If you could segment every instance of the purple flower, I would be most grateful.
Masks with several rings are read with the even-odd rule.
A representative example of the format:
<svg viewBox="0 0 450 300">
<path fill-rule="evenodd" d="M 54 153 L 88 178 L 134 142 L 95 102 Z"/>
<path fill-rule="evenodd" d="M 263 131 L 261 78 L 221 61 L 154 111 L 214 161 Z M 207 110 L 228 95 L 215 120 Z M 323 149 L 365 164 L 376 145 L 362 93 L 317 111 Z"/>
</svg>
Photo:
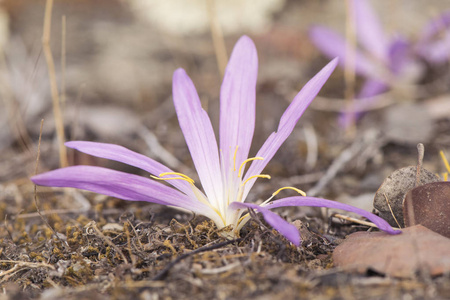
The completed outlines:
<svg viewBox="0 0 450 300">
<path fill-rule="evenodd" d="M 67 146 L 88 154 L 117 161 L 140 168 L 150 173 L 152 179 L 94 166 L 75 166 L 59 169 L 35 176 L 30 179 L 37 185 L 79 188 L 127 200 L 144 201 L 184 208 L 212 219 L 219 229 L 229 226 L 228 236 L 236 236 L 242 227 L 250 218 L 246 210 L 250 208 L 262 213 L 266 221 L 296 245 L 301 241 L 296 227 L 269 210 L 276 207 L 306 205 L 344 209 L 361 214 L 376 224 L 380 229 L 393 234 L 401 232 L 393 229 L 382 219 L 366 211 L 333 201 L 309 197 L 294 197 L 271 201 L 273 197 L 285 187 L 277 191 L 267 201 L 260 205 L 244 202 L 252 186 L 258 178 L 271 178 L 261 173 L 267 164 L 290 134 L 301 116 L 336 67 L 337 59 L 332 61 L 307 83 L 294 99 L 281 118 L 277 131 L 271 134 L 258 152 L 256 157 L 248 158 L 255 125 L 255 94 L 258 64 L 255 46 L 250 38 L 243 36 L 236 44 L 228 64 L 221 89 L 220 118 L 220 147 L 218 147 L 210 119 L 202 107 L 194 85 L 183 69 L 176 70 L 173 77 L 173 98 L 178 119 L 201 183 L 203 190 L 199 189 L 191 178 L 181 173 L 177 173 L 165 166 L 149 158 L 117 145 L 80 141 L 66 142 Z M 167 181 L 173 188 L 160 183 L 159 180 Z M 245 172 L 245 165 L 250 162 L 251 166 Z M 301 193 L 298 189 L 286 186 Z"/>
<path fill-rule="evenodd" d="M 355 0 L 351 2 L 354 7 L 354 16 L 357 43 L 359 47 L 355 51 L 353 59 L 354 63 L 355 73 L 365 79 L 365 81 L 356 97 L 361 102 L 356 104 L 355 108 L 368 102 L 373 101 L 373 97 L 387 91 L 397 81 L 412 81 L 417 79 L 420 74 L 421 67 L 416 54 L 410 42 L 398 34 L 389 39 L 386 35 L 379 19 L 367 0 Z M 309 35 L 312 42 L 325 56 L 333 58 L 339 57 L 340 64 L 343 68 L 347 63 L 346 52 L 347 42 L 341 35 L 326 27 L 322 26 L 315 26 L 310 29 Z M 351 120 L 346 112 L 341 119 L 345 126 L 347 121 Z M 356 118 L 360 115 L 356 113 Z"/>
<path fill-rule="evenodd" d="M 416 53 L 431 64 L 440 64 L 448 61 L 450 57 L 450 11 L 446 11 L 426 24 L 423 29 L 419 39 L 415 46 Z"/>
</svg>

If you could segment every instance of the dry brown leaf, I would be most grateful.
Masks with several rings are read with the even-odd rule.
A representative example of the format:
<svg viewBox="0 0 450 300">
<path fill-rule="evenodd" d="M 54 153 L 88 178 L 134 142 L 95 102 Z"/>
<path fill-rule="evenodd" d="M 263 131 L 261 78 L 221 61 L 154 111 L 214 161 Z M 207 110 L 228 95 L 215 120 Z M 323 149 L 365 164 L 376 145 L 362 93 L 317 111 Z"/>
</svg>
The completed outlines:
<svg viewBox="0 0 450 300">
<path fill-rule="evenodd" d="M 450 182 L 434 182 L 417 187 L 409 191 L 406 195 L 403 204 L 403 212 L 405 224 L 407 227 L 413 225 L 420 224 L 450 239 Z"/>
<path fill-rule="evenodd" d="M 334 265 L 347 269 L 359 272 L 364 273 L 368 270 L 372 270 L 389 276 L 406 278 L 412 277 L 419 272 L 427 275 L 436 276 L 450 271 L 450 239 L 447 238 L 428 229 L 421 225 L 416 225 L 402 230 L 402 234 L 398 235 L 390 235 L 383 232 L 359 232 L 351 234 L 336 248 L 333 254 Z"/>
</svg>

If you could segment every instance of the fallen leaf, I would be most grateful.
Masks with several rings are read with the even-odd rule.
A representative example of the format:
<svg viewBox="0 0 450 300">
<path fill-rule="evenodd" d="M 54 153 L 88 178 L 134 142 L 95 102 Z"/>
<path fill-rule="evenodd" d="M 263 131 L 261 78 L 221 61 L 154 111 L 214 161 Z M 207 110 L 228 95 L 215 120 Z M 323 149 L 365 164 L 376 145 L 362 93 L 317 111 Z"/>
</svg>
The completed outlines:
<svg viewBox="0 0 450 300">
<path fill-rule="evenodd" d="M 435 182 L 420 186 L 409 191 L 406 195 L 403 204 L 403 211 L 405 224 L 407 227 L 419 224 L 424 226 L 446 237 L 450 238 L 450 182 Z"/>
<path fill-rule="evenodd" d="M 390 235 L 383 232 L 359 232 L 349 235 L 335 250 L 333 254 L 334 264 L 339 267 L 362 273 L 372 270 L 379 273 L 394 277 L 408 278 L 414 276 L 419 272 L 433 276 L 441 275 L 445 272 L 450 272 L 450 239 L 432 231 L 421 225 L 416 225 L 402 230 L 402 234 L 398 235 Z"/>
</svg>

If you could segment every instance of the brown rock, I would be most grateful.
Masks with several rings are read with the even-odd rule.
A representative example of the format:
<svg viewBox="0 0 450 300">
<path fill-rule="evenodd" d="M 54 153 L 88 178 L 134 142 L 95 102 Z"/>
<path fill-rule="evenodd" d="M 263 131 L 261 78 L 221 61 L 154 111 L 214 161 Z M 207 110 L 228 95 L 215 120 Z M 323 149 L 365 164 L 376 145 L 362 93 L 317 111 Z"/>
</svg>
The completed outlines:
<svg viewBox="0 0 450 300">
<path fill-rule="evenodd" d="M 403 201 L 407 192 L 415 187 L 417 170 L 416 166 L 409 166 L 396 170 L 389 176 L 385 180 L 376 193 L 374 199 L 373 205 L 379 212 L 379 216 L 386 220 L 391 226 L 398 227 L 397 221 L 401 227 L 404 227 L 403 214 Z M 421 168 L 420 179 L 419 185 L 423 185 L 432 182 L 439 181 L 439 178 L 433 173 L 423 168 Z M 395 216 L 395 220 L 392 214 L 392 211 Z"/>
</svg>

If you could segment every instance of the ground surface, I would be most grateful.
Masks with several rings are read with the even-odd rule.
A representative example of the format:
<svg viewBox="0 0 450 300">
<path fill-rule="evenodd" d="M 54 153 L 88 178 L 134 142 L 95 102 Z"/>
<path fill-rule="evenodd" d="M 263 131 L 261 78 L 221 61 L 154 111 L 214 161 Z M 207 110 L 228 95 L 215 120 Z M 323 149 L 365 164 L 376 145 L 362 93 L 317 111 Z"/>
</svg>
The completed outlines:
<svg viewBox="0 0 450 300">
<path fill-rule="evenodd" d="M 359 274 L 334 267 L 331 255 L 334 249 L 348 233 L 369 228 L 330 218 L 331 212 L 302 208 L 278 210 L 289 221 L 302 220 L 302 247 L 295 247 L 257 218 L 244 227 L 240 238 L 230 242 L 220 236 L 212 223 L 201 217 L 152 204 L 127 202 L 81 191 L 41 188 L 35 189 L 29 178 L 35 171 L 40 120 L 45 117 L 38 172 L 58 168 L 58 153 L 46 62 L 42 53 L 41 40 L 45 1 L 6 1 L 4 6 L 10 39 L 2 45 L 5 59 L 2 63 L 2 95 L 7 113 L 1 126 L 0 146 L 0 217 L 4 221 L 0 229 L 0 283 L 3 299 L 41 298 L 46 299 L 108 299 L 112 298 L 163 299 L 296 299 L 450 299 L 450 274 L 433 277 L 423 274 L 404 279 L 386 277 L 370 271 Z M 215 127 L 218 123 L 218 98 L 221 79 L 209 29 L 178 33 L 166 30 L 164 24 L 151 23 L 129 2 L 101 1 L 57 1 L 54 8 L 51 41 L 59 87 L 65 86 L 64 119 L 67 138 L 117 143 L 159 160 L 195 178 L 187 148 L 177 122 L 171 99 L 171 75 L 176 68 L 183 67 L 193 80 Z M 353 128 L 346 130 L 338 126 L 336 107 L 340 108 L 344 92 L 344 71 L 337 69 L 315 102 L 307 111 L 292 135 L 265 170 L 274 179 L 255 185 L 248 200 L 256 202 L 265 199 L 281 186 L 296 186 L 314 195 L 348 203 L 372 210 L 373 196 L 384 179 L 395 169 L 417 163 L 416 143 L 423 142 L 426 150 L 424 166 L 432 172 L 441 173 L 445 169 L 439 157 L 439 150 L 450 151 L 450 111 L 432 110 L 439 99 L 449 99 L 448 64 L 427 69 L 412 90 L 390 93 L 382 97 L 380 108 L 370 110 Z M 224 34 L 228 54 L 239 36 L 247 33 L 256 43 L 260 62 L 257 92 L 257 121 L 252 153 L 256 152 L 267 136 L 276 129 L 279 118 L 299 89 L 327 62 L 307 39 L 307 28 L 314 23 L 326 24 L 344 32 L 345 10 L 340 1 L 286 1 L 266 17 L 266 25 L 255 31 L 240 27 Z M 413 37 L 426 20 L 445 8 L 445 1 L 395 1 L 378 1 L 376 7 L 388 32 L 399 31 Z M 145 175 L 139 170 L 69 151 L 70 164 L 92 164 Z M 405 129 L 398 125 L 410 118 L 401 108 L 406 104 L 430 113 Z M 66 15 L 65 69 L 61 69 L 61 16 Z M 420 136 L 413 126 L 430 129 Z M 338 166 L 338 173 L 330 175 L 330 165 Z M 318 185 L 319 180 L 325 177 L 329 179 Z M 182 8 L 175 6 L 173 13 Z"/>
</svg>

